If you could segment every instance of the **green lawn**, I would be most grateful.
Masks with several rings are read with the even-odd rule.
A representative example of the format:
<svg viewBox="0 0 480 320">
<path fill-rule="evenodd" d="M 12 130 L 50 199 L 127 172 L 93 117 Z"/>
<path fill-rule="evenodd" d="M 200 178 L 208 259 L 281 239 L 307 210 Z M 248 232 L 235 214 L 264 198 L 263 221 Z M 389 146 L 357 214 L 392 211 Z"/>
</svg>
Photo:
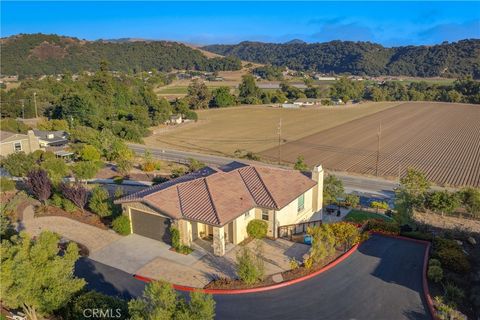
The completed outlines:
<svg viewBox="0 0 480 320">
<path fill-rule="evenodd" d="M 386 221 L 391 221 L 391 218 L 385 215 L 369 212 L 353 209 L 347 215 L 344 219 L 345 221 L 356 222 L 363 222 L 370 219 L 382 219 Z"/>
</svg>

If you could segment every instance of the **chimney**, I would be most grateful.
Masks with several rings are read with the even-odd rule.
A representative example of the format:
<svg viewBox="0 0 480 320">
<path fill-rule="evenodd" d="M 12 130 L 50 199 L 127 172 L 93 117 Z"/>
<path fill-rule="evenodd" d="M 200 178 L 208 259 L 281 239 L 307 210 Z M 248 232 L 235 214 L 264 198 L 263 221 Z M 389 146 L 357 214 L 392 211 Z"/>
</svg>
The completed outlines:
<svg viewBox="0 0 480 320">
<path fill-rule="evenodd" d="M 316 212 L 322 210 L 323 204 L 323 189 L 324 171 L 321 165 L 317 165 L 313 168 L 312 173 L 312 179 L 317 182 L 317 184 L 313 189 L 313 211 Z"/>
</svg>

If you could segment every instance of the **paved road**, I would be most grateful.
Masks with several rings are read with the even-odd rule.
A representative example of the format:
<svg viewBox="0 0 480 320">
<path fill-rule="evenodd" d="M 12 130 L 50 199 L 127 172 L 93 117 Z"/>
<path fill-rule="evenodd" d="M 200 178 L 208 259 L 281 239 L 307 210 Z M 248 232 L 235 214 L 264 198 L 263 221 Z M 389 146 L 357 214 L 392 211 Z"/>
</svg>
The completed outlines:
<svg viewBox="0 0 480 320">
<path fill-rule="evenodd" d="M 150 150 L 153 156 L 159 159 L 174 161 L 182 163 L 187 163 L 189 158 L 194 158 L 209 165 L 223 165 L 237 159 L 226 157 L 184 151 L 156 148 L 147 148 L 143 145 L 133 144 L 129 144 L 129 147 L 138 154 L 143 154 L 146 149 Z M 335 173 L 335 175 L 341 179 L 347 192 L 350 192 L 354 190 L 362 192 L 379 194 L 389 197 L 394 197 L 393 189 L 398 186 L 397 182 L 392 181 L 380 178 L 372 178 L 346 174 L 342 173 Z M 252 163 L 256 163 L 253 161 L 246 161 Z"/>
<path fill-rule="evenodd" d="M 215 295 L 217 319 L 330 319 L 334 320 L 351 319 L 430 319 L 423 296 L 422 283 L 422 266 L 425 247 L 423 245 L 407 241 L 377 236 L 373 237 L 360 246 L 359 250 L 339 265 L 318 276 L 303 282 L 280 289 L 261 293 L 234 295 Z M 77 265 L 76 274 L 87 279 L 90 288 L 112 295 L 118 294 L 126 298 L 138 296 L 145 285 L 134 279 L 128 274 L 83 258 Z"/>
</svg>

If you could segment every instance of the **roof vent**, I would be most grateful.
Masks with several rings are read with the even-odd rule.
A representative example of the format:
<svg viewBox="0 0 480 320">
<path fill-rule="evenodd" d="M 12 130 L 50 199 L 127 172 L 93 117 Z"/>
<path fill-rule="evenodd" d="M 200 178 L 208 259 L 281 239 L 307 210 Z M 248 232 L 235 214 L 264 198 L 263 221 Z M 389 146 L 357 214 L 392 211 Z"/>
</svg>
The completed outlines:
<svg viewBox="0 0 480 320">
<path fill-rule="evenodd" d="M 54 134 L 50 133 L 47 135 L 48 140 L 49 139 L 53 139 L 54 138 Z"/>
</svg>

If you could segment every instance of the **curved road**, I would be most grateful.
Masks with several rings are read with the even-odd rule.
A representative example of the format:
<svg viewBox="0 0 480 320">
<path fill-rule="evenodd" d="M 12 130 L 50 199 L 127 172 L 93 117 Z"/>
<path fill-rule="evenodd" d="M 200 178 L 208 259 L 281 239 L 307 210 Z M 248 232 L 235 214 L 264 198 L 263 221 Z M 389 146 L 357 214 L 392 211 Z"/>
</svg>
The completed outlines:
<svg viewBox="0 0 480 320">
<path fill-rule="evenodd" d="M 259 293 L 232 295 L 215 295 L 217 319 L 379 319 L 431 319 L 424 299 L 422 284 L 422 269 L 425 246 L 414 242 L 378 236 L 374 236 L 342 263 L 312 279 L 276 290 Z M 91 261 L 86 258 L 78 262 L 76 274 L 87 279 L 90 288 L 112 295 L 120 295 L 126 298 L 134 297 L 141 294 L 144 284 L 121 271 Z"/>
</svg>

